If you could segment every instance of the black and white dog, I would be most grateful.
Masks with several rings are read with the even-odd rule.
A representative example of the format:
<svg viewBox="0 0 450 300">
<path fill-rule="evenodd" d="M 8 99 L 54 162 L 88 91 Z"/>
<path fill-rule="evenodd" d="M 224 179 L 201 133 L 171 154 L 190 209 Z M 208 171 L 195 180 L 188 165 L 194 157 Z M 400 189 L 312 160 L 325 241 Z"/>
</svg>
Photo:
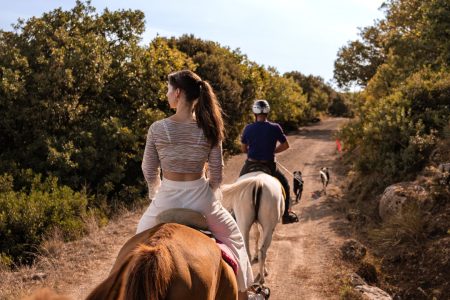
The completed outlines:
<svg viewBox="0 0 450 300">
<path fill-rule="evenodd" d="M 304 182 L 302 178 L 302 172 L 300 171 L 294 171 L 293 174 L 293 191 L 295 195 L 295 201 L 297 204 L 300 200 L 302 195 Z"/>
<path fill-rule="evenodd" d="M 326 196 L 326 188 L 330 180 L 330 177 L 329 172 L 327 167 L 324 167 L 320 169 L 320 176 L 323 188 L 323 191 Z"/>
</svg>

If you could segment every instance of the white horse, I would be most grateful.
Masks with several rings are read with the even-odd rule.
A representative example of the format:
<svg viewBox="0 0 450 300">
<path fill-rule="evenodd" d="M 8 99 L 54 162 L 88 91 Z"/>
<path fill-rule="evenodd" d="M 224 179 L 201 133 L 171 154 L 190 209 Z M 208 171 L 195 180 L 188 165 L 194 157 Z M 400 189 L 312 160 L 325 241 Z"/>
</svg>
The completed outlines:
<svg viewBox="0 0 450 300">
<path fill-rule="evenodd" d="M 259 262 L 259 273 L 254 282 L 264 283 L 267 272 L 265 265 L 267 252 L 272 240 L 272 235 L 277 224 L 280 220 L 284 211 L 284 201 L 281 183 L 275 178 L 263 172 L 258 171 L 249 173 L 239 177 L 235 183 L 222 186 L 223 197 L 222 203 L 228 210 L 233 209 L 238 226 L 243 236 L 249 259 L 251 259 L 249 247 L 249 240 L 250 230 L 253 223 L 258 223 L 259 235 L 256 236 L 256 241 L 255 245 L 256 251 L 255 257 Z M 258 246 L 260 240 L 263 240 L 259 247 Z"/>
</svg>

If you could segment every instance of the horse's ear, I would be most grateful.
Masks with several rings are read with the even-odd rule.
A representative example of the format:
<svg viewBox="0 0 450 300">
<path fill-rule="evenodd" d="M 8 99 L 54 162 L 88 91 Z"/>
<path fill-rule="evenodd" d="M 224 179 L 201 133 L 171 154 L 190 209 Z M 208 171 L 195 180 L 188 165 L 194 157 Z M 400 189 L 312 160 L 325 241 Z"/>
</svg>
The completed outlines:
<svg viewBox="0 0 450 300">
<path fill-rule="evenodd" d="M 148 300 L 156 300 L 165 299 L 174 268 L 174 267 L 171 255 L 166 246 L 162 244 L 158 244 L 157 246 L 140 245 L 135 251 L 133 260 L 128 271 L 128 279 L 125 292 L 125 299 Z"/>
</svg>

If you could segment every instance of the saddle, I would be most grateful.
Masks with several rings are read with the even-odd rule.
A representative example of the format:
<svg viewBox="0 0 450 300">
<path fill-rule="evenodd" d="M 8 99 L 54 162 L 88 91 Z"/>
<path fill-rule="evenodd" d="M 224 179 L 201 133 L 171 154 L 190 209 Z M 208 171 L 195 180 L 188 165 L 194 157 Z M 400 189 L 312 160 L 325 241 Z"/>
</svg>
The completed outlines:
<svg viewBox="0 0 450 300">
<path fill-rule="evenodd" d="M 272 176 L 273 176 L 274 172 L 274 168 L 268 164 L 262 162 L 246 161 L 246 163 L 239 176 L 245 175 L 245 174 L 253 172 L 257 172 L 260 171 Z"/>
<path fill-rule="evenodd" d="M 182 208 L 173 208 L 162 212 L 157 215 L 156 220 L 159 224 L 164 223 L 175 223 L 185 225 L 192 228 L 197 230 L 203 233 L 209 237 L 215 240 L 217 245 L 220 249 L 222 254 L 222 258 L 231 266 L 235 274 L 237 274 L 238 265 L 234 256 L 234 255 L 228 247 L 220 241 L 214 238 L 213 234 L 209 230 L 205 216 L 199 212 L 190 209 Z"/>
<path fill-rule="evenodd" d="M 249 161 L 247 161 L 239 176 L 242 176 L 248 173 L 255 172 L 259 172 L 257 171 L 263 172 L 273 177 L 278 180 L 279 179 L 274 176 L 275 169 L 274 171 L 274 167 L 270 165 L 263 162 Z M 283 186 L 280 181 L 284 200 L 286 197 L 286 192 Z"/>
</svg>

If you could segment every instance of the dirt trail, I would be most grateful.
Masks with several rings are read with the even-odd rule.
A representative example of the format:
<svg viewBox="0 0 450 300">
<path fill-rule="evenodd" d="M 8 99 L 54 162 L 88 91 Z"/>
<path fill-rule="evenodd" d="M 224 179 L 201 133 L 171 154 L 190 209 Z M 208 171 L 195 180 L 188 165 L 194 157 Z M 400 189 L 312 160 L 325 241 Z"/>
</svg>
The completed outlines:
<svg viewBox="0 0 450 300">
<path fill-rule="evenodd" d="M 319 169 L 323 166 L 331 166 L 336 156 L 335 152 L 336 146 L 332 134 L 346 120 L 342 119 L 327 119 L 316 125 L 303 128 L 288 136 L 291 148 L 277 155 L 277 160 L 290 171 L 301 170 L 304 175 L 305 184 L 301 202 L 293 207 L 301 222 L 287 225 L 279 224 L 274 233 L 273 241 L 268 252 L 267 265 L 269 273 L 265 283 L 271 288 L 272 294 L 271 299 L 276 300 L 303 299 L 308 300 L 339 299 L 340 278 L 345 272 L 345 265 L 340 261 L 338 249 L 346 235 L 346 226 L 344 218 L 333 208 L 333 196 L 339 193 L 333 171 L 327 197 L 320 195 Z M 106 277 L 120 248 L 133 233 L 142 211 L 133 213 L 127 213 L 111 223 L 103 229 L 97 231 L 80 241 L 62 245 L 57 258 L 46 261 L 47 271 L 46 279 L 30 285 L 19 283 L 24 293 L 29 293 L 32 289 L 42 286 L 50 286 L 74 299 L 82 299 Z M 235 181 L 245 158 L 244 154 L 233 157 L 226 162 L 224 183 L 231 183 Z M 0 295 L 0 299 L 12 299 L 7 295 Z M 31 273 L 41 271 L 38 269 L 25 271 Z M 28 277 L 26 273 L 15 276 Z M 292 177 L 286 174 L 291 183 Z M 255 273 L 257 266 L 253 265 Z M 15 284 L 12 279 L 10 284 Z"/>
</svg>

